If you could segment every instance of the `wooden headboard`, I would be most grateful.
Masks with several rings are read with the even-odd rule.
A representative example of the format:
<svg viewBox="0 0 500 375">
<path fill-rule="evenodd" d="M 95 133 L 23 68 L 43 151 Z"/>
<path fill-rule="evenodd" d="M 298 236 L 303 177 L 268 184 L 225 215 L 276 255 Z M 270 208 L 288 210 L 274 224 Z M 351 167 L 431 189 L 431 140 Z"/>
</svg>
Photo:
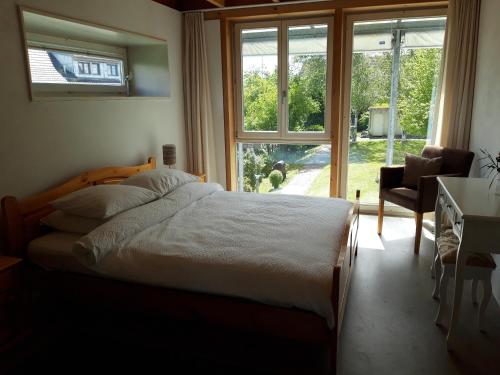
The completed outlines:
<svg viewBox="0 0 500 375">
<path fill-rule="evenodd" d="M 2 230 L 5 237 L 7 255 L 20 257 L 24 257 L 26 248 L 29 242 L 42 234 L 40 223 L 40 219 L 49 214 L 54 209 L 50 206 L 50 202 L 58 198 L 75 191 L 93 185 L 118 183 L 128 177 L 140 172 L 156 168 L 156 161 L 154 157 L 150 157 L 146 164 L 136 166 L 120 167 L 106 167 L 83 173 L 58 186 L 38 194 L 19 200 L 12 196 L 6 196 L 1 199 L 1 218 Z"/>
</svg>

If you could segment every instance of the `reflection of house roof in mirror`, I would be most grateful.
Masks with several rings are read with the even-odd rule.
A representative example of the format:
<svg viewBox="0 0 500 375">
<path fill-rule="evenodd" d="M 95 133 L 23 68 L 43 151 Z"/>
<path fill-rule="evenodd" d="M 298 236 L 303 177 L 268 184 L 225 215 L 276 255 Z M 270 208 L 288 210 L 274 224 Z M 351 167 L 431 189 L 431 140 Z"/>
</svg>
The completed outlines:
<svg viewBox="0 0 500 375">
<path fill-rule="evenodd" d="M 28 52 L 31 78 L 33 83 L 68 84 L 95 84 L 118 85 L 122 85 L 122 79 L 120 61 L 115 59 L 103 58 L 96 56 L 82 55 L 69 52 L 50 51 L 34 48 L 28 48 Z M 82 63 L 88 65 L 89 71 L 77 73 L 76 69 L 77 65 Z M 106 64 L 115 65 L 115 74 L 111 76 L 103 70 L 108 69 Z M 92 65 L 97 66 L 96 71 L 92 74 L 89 67 Z"/>
<path fill-rule="evenodd" d="M 30 66 L 31 78 L 33 83 L 43 83 L 47 82 L 56 83 L 60 83 L 64 84 L 68 82 L 55 68 L 51 60 L 47 51 L 36 49 L 31 49 L 31 47 L 28 51 Z"/>
</svg>

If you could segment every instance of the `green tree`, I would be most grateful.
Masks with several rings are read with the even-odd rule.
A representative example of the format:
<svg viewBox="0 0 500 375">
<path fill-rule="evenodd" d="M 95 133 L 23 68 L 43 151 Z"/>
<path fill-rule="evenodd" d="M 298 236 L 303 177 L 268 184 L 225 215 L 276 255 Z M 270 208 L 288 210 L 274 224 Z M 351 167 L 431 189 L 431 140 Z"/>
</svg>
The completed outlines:
<svg viewBox="0 0 500 375">
<path fill-rule="evenodd" d="M 373 89 L 375 93 L 375 104 L 388 104 L 390 101 L 393 57 L 391 52 L 384 52 L 381 54 L 377 54 L 371 58 L 371 79 L 373 82 Z"/>
<path fill-rule="evenodd" d="M 293 131 L 316 130 L 324 129 L 325 94 L 326 82 L 326 60 L 324 56 L 299 55 L 294 57 L 290 67 L 288 96 L 289 110 L 289 129 Z M 277 130 L 278 96 L 278 89 L 277 72 L 265 73 L 254 71 L 245 74 L 243 78 L 243 104 L 245 131 L 270 131 Z"/>
<path fill-rule="evenodd" d="M 441 49 L 416 49 L 402 55 L 400 73 L 400 82 L 398 102 L 398 112 L 401 129 L 406 133 L 410 135 L 424 137 L 427 132 L 429 117 L 429 110 L 432 99 L 433 88 L 437 79 L 441 58 Z"/>
<path fill-rule="evenodd" d="M 272 74 L 255 71 L 246 74 L 243 78 L 243 98 L 244 126 L 246 131 L 277 131 L 277 126 L 278 98 L 277 94 L 278 88 L 277 73 L 275 70 Z"/>
<path fill-rule="evenodd" d="M 295 56 L 289 70 L 289 129 L 293 131 L 324 130 L 325 93 L 326 89 L 326 57 L 321 55 L 301 55 Z"/>
<path fill-rule="evenodd" d="M 362 53 L 354 53 L 352 57 L 352 70 L 351 93 L 351 109 L 353 113 L 359 116 L 362 113 L 366 112 L 370 106 L 375 102 L 375 96 L 373 90 L 370 90 L 371 86 L 371 72 L 369 59 Z"/>
<path fill-rule="evenodd" d="M 365 114 L 371 106 L 378 104 L 384 104 L 389 102 L 391 83 L 392 54 L 388 52 L 380 54 L 354 53 L 352 59 L 351 101 L 351 110 L 353 114 L 359 117 Z"/>
<path fill-rule="evenodd" d="M 398 111 L 401 128 L 409 135 L 422 136 L 426 134 L 433 87 L 437 76 L 441 57 L 441 49 L 418 49 L 406 52 L 401 56 L 400 81 L 398 104 Z M 326 60 L 324 56 L 299 55 L 294 57 L 290 65 L 288 98 L 289 108 L 289 129 L 293 131 L 322 130 L 324 126 L 326 75 Z M 354 114 L 361 118 L 367 118 L 367 111 L 371 106 L 389 103 L 391 86 L 392 52 L 381 53 L 353 53 L 352 66 L 351 106 Z M 245 129 L 249 131 L 276 131 L 278 126 L 278 80 L 277 71 L 270 73 L 255 71 L 244 74 L 243 79 L 243 105 Z"/>
<path fill-rule="evenodd" d="M 307 129 L 305 125 L 312 113 L 319 112 L 319 105 L 304 88 L 304 80 L 301 76 L 297 75 L 289 78 L 289 89 L 288 93 L 289 97 L 289 129 L 292 131 L 303 131 Z"/>
<path fill-rule="evenodd" d="M 296 59 L 298 63 L 302 64 L 301 70 L 299 74 L 304 80 L 304 89 L 311 98 L 316 102 L 318 107 L 315 113 L 313 113 L 309 116 L 308 123 L 311 124 L 324 124 L 324 116 L 326 104 L 326 89 L 327 81 L 326 83 L 327 63 L 326 56 L 322 55 L 315 55 L 311 56 L 298 56 Z"/>
</svg>

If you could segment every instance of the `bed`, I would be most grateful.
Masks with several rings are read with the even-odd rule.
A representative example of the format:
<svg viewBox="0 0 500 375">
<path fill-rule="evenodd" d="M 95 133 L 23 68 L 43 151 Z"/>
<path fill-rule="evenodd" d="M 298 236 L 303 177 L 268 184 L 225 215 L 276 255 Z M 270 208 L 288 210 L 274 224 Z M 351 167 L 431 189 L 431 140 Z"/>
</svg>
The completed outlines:
<svg viewBox="0 0 500 375">
<path fill-rule="evenodd" d="M 128 211 L 84 236 L 54 231 L 48 232 L 39 221 L 54 210 L 49 202 L 88 186 L 117 183 L 135 174 L 156 168 L 154 158 L 150 158 L 146 164 L 132 167 L 107 167 L 85 173 L 55 188 L 20 201 L 10 196 L 2 198 L 2 220 L 9 254 L 27 259 L 41 269 L 51 288 L 59 294 L 85 303 L 118 306 L 124 309 L 194 321 L 250 333 L 263 334 L 324 345 L 328 348 L 329 373 L 336 373 L 338 341 L 347 298 L 350 276 L 356 253 L 359 219 L 359 191 L 355 203 L 337 199 L 319 199 L 291 196 L 262 196 L 256 194 L 225 192 L 218 185 L 198 182 L 186 184 L 167 196 Z"/>
</svg>

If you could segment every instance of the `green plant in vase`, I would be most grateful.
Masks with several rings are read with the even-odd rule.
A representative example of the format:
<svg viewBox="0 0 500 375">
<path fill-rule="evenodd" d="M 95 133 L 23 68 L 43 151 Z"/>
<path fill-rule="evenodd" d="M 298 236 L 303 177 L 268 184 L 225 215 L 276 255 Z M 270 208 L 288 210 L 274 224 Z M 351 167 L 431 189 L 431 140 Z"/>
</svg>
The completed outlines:
<svg viewBox="0 0 500 375">
<path fill-rule="evenodd" d="M 492 156 L 489 152 L 483 149 L 479 149 L 483 155 L 479 160 L 479 162 L 486 161 L 486 163 L 479 168 L 481 169 L 485 168 L 487 172 L 487 178 L 491 178 L 491 181 L 489 187 L 490 189 L 496 180 L 495 194 L 500 195 L 500 151 L 496 157 Z"/>
</svg>

